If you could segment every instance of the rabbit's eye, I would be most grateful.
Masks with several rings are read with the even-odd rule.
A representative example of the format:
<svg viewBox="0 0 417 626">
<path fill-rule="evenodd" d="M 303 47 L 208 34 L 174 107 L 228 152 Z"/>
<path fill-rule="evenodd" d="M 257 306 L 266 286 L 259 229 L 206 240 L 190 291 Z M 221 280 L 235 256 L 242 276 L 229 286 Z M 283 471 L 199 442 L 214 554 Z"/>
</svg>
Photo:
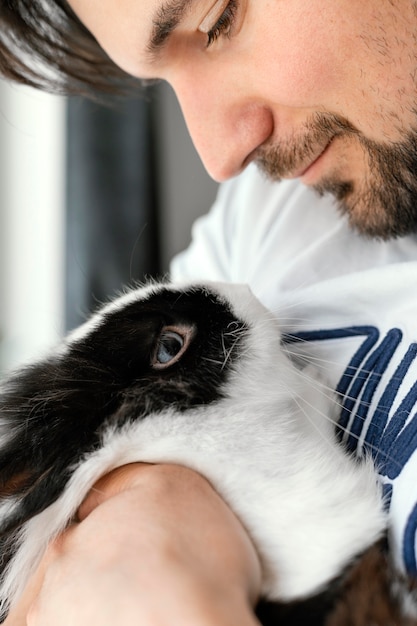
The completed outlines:
<svg viewBox="0 0 417 626">
<path fill-rule="evenodd" d="M 179 360 L 179 359 L 188 347 L 192 329 L 189 328 L 165 327 L 160 334 L 152 362 L 153 368 L 161 369 L 165 367 L 168 367 Z"/>
<path fill-rule="evenodd" d="M 166 331 L 161 334 L 158 345 L 156 357 L 158 363 L 162 364 L 166 364 L 170 362 L 181 350 L 184 344 L 184 340 L 178 333 L 171 331 Z"/>
</svg>

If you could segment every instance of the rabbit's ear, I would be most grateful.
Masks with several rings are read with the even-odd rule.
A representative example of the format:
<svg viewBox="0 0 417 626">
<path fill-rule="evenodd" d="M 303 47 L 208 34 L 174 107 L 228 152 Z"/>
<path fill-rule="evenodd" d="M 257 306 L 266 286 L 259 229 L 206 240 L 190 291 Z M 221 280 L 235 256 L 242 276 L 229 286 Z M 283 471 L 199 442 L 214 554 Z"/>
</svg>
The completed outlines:
<svg viewBox="0 0 417 626">
<path fill-rule="evenodd" d="M 27 492 L 34 484 L 34 479 L 33 472 L 27 470 L 23 470 L 16 473 L 7 479 L 0 474 L 0 499 L 7 497 L 21 495 Z"/>
<path fill-rule="evenodd" d="M 0 505 L 0 536 L 11 532 L 19 527 L 31 518 L 45 509 L 57 499 L 64 489 L 69 477 L 69 472 L 60 467 L 49 471 L 37 476 L 33 480 L 30 474 L 22 474 L 10 479 L 5 485 L 4 496 Z M 12 485 L 15 480 L 16 486 Z"/>
<path fill-rule="evenodd" d="M 14 439 L 5 444 L 3 448 L 0 448 L 0 507 L 3 500 L 12 497 L 21 498 L 30 490 L 34 487 L 43 472 L 39 463 L 37 468 L 26 442 L 17 435 Z"/>
</svg>

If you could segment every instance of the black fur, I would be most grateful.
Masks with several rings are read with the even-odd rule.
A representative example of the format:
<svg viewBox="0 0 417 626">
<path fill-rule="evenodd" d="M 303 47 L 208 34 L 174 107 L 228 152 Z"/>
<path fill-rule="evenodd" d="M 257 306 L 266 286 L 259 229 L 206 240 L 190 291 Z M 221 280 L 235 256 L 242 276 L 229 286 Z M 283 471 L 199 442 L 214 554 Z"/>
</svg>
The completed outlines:
<svg viewBox="0 0 417 626">
<path fill-rule="evenodd" d="M 222 385 L 227 376 L 230 360 L 225 364 L 225 352 L 232 349 L 237 354 L 239 341 L 229 331 L 244 328 L 244 324 L 233 316 L 228 306 L 212 293 L 202 288 L 193 288 L 179 294 L 166 290 L 107 315 L 99 327 L 83 339 L 70 344 L 67 353 L 52 355 L 44 361 L 26 368 L 6 382 L 0 398 L 0 413 L 5 432 L 14 432 L 14 436 L 0 450 L 0 494 L 21 496 L 20 506 L 9 516 L 0 520 L 0 534 L 4 536 L 47 507 L 61 494 L 71 474 L 71 468 L 84 454 L 98 446 L 100 426 L 112 419 L 121 424 L 173 405 L 180 410 L 214 401 L 220 397 Z M 166 369 L 155 369 L 151 362 L 163 327 L 183 325 L 194 329 L 190 346 L 181 359 Z"/>
</svg>

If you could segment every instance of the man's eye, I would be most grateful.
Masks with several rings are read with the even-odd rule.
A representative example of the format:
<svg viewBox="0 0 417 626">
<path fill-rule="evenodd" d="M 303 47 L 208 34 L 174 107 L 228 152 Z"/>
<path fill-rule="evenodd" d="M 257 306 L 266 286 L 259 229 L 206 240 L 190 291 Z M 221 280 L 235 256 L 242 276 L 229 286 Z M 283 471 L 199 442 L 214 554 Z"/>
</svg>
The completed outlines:
<svg viewBox="0 0 417 626">
<path fill-rule="evenodd" d="M 225 9 L 214 25 L 208 29 L 201 29 L 207 34 L 207 42 L 206 46 L 208 47 L 216 41 L 220 36 L 230 36 L 231 30 L 235 19 L 238 6 L 238 0 L 230 0 Z"/>
</svg>

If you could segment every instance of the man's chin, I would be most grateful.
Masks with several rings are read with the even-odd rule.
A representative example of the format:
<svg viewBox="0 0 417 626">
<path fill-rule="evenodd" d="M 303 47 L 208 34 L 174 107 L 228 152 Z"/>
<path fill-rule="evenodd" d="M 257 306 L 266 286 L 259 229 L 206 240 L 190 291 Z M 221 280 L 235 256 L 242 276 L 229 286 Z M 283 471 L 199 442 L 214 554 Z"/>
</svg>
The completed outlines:
<svg viewBox="0 0 417 626">
<path fill-rule="evenodd" d="M 359 193 L 355 190 L 353 182 L 342 182 L 328 181 L 312 187 L 320 196 L 330 195 L 335 199 L 336 205 L 340 213 L 347 218 L 350 228 L 362 236 L 371 239 L 386 241 L 412 234 L 417 233 L 417 211 L 412 204 L 408 203 L 406 207 L 402 210 L 393 194 L 388 194 L 385 203 L 379 194 L 371 191 Z"/>
</svg>

